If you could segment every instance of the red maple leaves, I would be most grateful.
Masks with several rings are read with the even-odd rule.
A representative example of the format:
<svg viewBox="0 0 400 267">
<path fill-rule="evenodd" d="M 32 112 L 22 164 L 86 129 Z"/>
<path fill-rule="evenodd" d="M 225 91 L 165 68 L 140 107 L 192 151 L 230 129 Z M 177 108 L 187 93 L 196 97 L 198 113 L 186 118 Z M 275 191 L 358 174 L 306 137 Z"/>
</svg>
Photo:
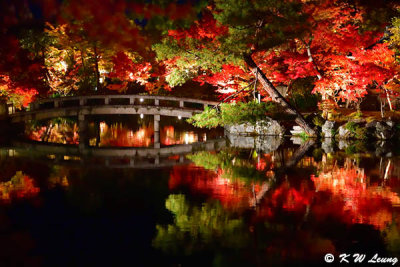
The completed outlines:
<svg viewBox="0 0 400 267">
<path fill-rule="evenodd" d="M 362 31 L 359 26 L 363 19 L 363 12 L 349 5 L 332 1 L 321 1 L 317 4 L 310 3 L 304 4 L 304 11 L 308 13 L 310 26 L 309 33 L 305 37 L 294 40 L 289 44 L 285 44 L 278 50 L 262 54 L 260 60 L 264 63 L 274 82 L 286 84 L 298 78 L 311 77 L 319 78 L 315 81 L 314 93 L 320 93 L 325 99 L 329 98 L 344 101 L 357 102 L 365 96 L 372 87 L 379 89 L 394 84 L 398 74 L 398 69 L 395 59 L 394 51 L 390 49 L 386 43 L 376 44 L 383 33 L 366 31 Z"/>
<path fill-rule="evenodd" d="M 10 102 L 17 108 L 27 107 L 33 100 L 36 94 L 37 95 L 38 94 L 37 90 L 33 88 L 28 88 L 20 86 L 12 82 L 10 78 L 6 75 L 0 75 L 0 96 L 4 97 L 8 102 Z"/>
<path fill-rule="evenodd" d="M 209 39 L 210 40 L 214 40 L 218 37 L 227 34 L 228 30 L 226 26 L 218 24 L 218 23 L 214 18 L 212 14 L 206 11 L 198 22 L 197 20 L 189 29 L 185 30 L 180 29 L 178 30 L 169 30 L 168 35 L 178 40 L 186 38 L 191 38 L 199 40 Z"/>
</svg>

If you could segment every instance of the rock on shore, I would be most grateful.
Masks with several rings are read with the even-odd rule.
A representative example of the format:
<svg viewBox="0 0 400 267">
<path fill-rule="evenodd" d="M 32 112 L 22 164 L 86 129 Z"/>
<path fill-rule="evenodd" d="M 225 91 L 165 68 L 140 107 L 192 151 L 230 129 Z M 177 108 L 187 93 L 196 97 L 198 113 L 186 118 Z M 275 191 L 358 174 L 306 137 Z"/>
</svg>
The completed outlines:
<svg viewBox="0 0 400 267">
<path fill-rule="evenodd" d="M 230 134 L 241 135 L 256 135 L 277 136 L 281 136 L 283 135 L 285 131 L 284 127 L 280 125 L 277 121 L 269 118 L 265 118 L 267 119 L 261 121 L 257 121 L 256 124 L 249 123 L 245 123 L 233 125 L 225 126 L 225 130 Z"/>
</svg>

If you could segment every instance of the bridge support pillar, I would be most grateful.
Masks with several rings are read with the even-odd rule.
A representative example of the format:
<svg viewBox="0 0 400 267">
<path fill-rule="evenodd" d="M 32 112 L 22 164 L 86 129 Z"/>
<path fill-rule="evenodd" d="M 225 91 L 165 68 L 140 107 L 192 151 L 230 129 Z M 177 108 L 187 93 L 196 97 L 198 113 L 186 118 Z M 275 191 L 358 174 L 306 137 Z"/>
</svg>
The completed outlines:
<svg viewBox="0 0 400 267">
<path fill-rule="evenodd" d="M 87 122 L 84 114 L 79 114 L 78 117 L 79 136 L 79 149 L 81 152 L 87 148 L 89 144 L 88 133 L 88 124 Z"/>
<path fill-rule="evenodd" d="M 154 148 L 160 148 L 160 128 L 159 124 L 160 120 L 160 115 L 154 115 Z"/>
</svg>

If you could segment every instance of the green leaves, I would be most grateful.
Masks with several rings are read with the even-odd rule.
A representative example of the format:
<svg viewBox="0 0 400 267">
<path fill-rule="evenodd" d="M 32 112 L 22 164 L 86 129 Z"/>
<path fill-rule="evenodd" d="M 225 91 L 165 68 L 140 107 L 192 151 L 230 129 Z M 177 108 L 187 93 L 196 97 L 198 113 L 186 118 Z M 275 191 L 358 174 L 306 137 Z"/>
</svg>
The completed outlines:
<svg viewBox="0 0 400 267">
<path fill-rule="evenodd" d="M 302 34 L 302 32 L 298 27 L 295 32 L 292 25 L 305 25 L 305 19 L 304 15 L 301 11 L 301 4 L 296 1 L 282 1 L 278 0 L 258 1 L 230 0 L 217 0 L 215 4 L 216 8 L 219 12 L 215 12 L 214 16 L 220 23 L 229 26 L 230 37 L 235 37 L 225 39 L 233 44 L 233 38 L 237 46 L 232 46 L 233 52 L 240 52 L 244 53 L 249 52 L 250 47 L 257 49 L 268 49 L 289 39 Z M 242 50 L 235 50 L 241 46 Z M 242 45 L 245 44 L 247 49 Z"/>
<path fill-rule="evenodd" d="M 225 103 L 220 105 L 220 112 L 215 109 L 207 108 L 201 113 L 195 115 L 187 121 L 197 127 L 204 128 L 215 128 L 215 127 L 242 123 L 247 122 L 254 123 L 258 120 L 265 119 L 267 113 L 276 113 L 280 110 L 276 103 L 270 102 L 265 102 L 259 103 L 252 101 L 253 102 L 243 103 L 244 102 L 229 104 Z"/>
<path fill-rule="evenodd" d="M 204 111 L 204 112 L 195 115 L 188 119 L 187 121 L 197 127 L 202 128 L 215 128 L 219 126 L 222 126 L 222 120 L 221 113 L 219 113 L 217 109 L 206 107 Z"/>
</svg>

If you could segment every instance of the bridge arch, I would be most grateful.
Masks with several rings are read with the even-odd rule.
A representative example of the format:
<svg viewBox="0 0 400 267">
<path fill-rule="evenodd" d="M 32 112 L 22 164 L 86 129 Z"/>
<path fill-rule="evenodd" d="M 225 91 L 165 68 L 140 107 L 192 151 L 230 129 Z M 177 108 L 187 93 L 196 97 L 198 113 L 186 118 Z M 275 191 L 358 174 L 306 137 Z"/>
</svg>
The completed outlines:
<svg viewBox="0 0 400 267">
<path fill-rule="evenodd" d="M 11 123 L 23 123 L 32 120 L 42 120 L 60 117 L 77 117 L 81 141 L 79 146 L 86 147 L 88 142 L 86 139 L 87 123 L 86 116 L 91 115 L 118 115 L 127 114 L 132 115 L 136 114 L 149 115 L 153 115 L 154 121 L 154 144 L 155 148 L 160 148 L 160 142 L 159 123 L 162 116 L 171 116 L 181 118 L 188 118 L 195 114 L 203 111 L 205 107 L 217 105 L 219 102 L 195 99 L 166 96 L 136 95 L 92 95 L 90 96 L 79 96 L 56 98 L 43 99 L 33 102 L 26 111 L 16 112 L 14 108 L 8 109 Z"/>
</svg>

